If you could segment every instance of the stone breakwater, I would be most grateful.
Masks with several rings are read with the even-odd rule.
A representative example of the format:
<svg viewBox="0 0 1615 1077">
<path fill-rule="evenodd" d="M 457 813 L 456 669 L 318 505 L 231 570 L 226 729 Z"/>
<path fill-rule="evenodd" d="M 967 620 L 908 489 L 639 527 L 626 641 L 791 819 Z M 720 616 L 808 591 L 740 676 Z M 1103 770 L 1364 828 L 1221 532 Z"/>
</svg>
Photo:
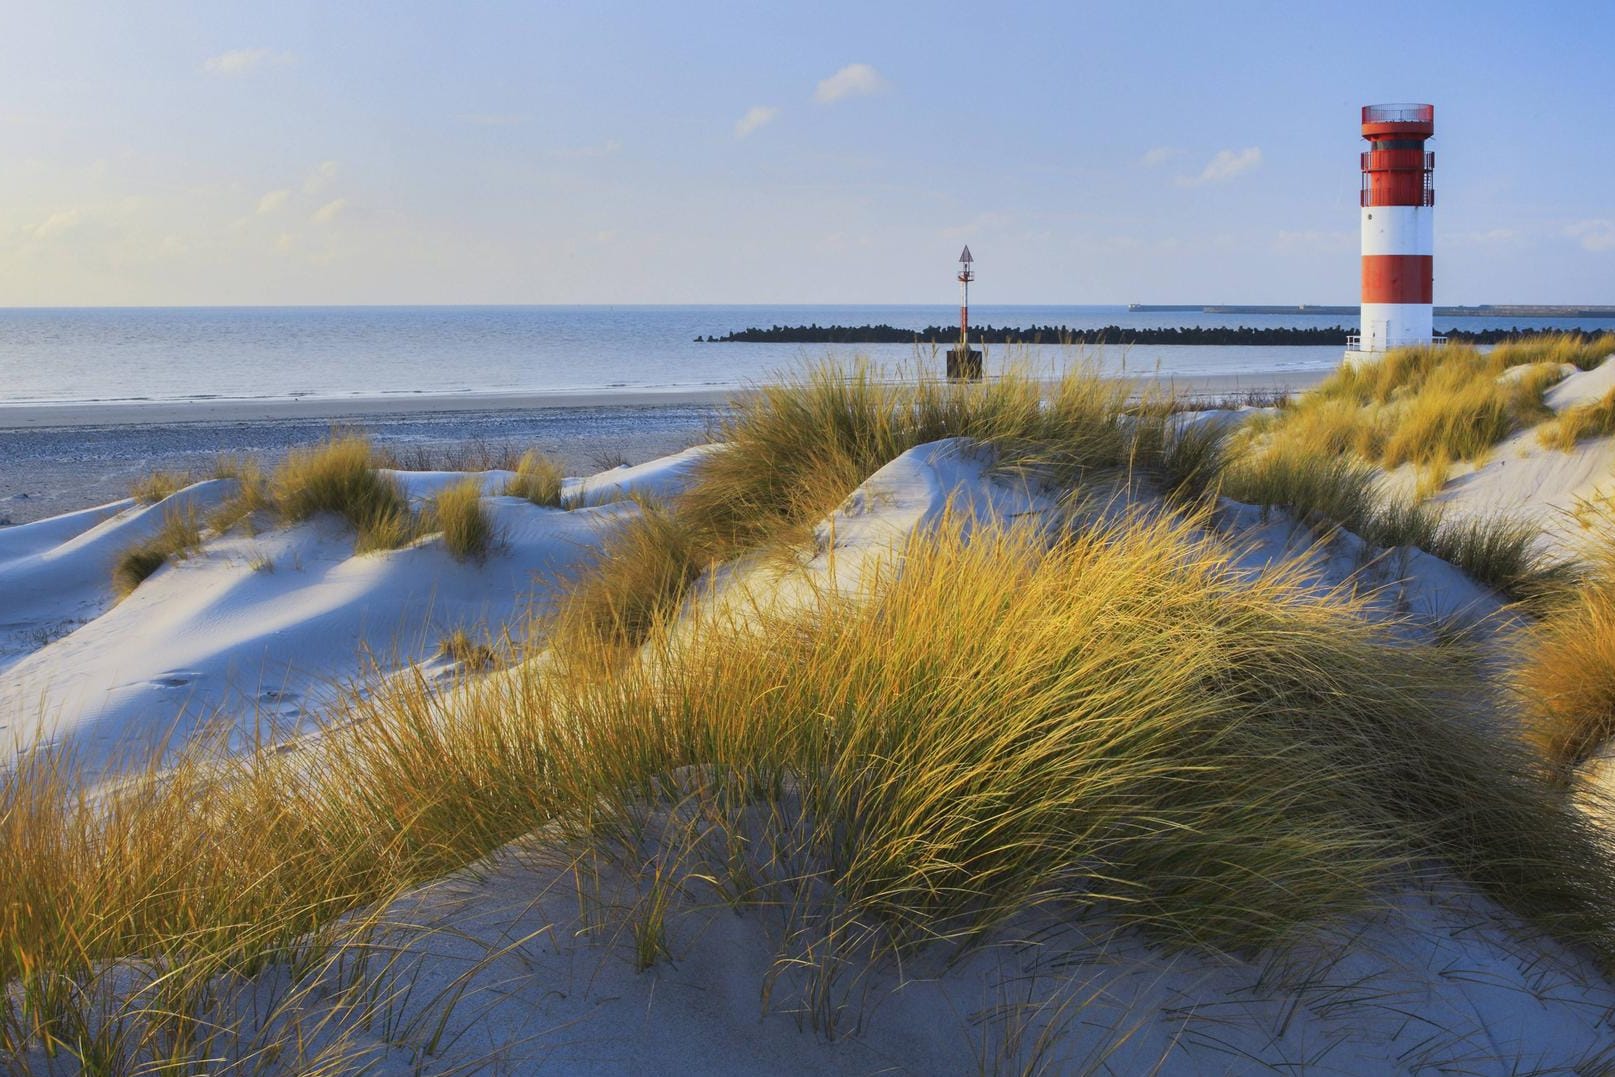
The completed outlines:
<svg viewBox="0 0 1615 1077">
<path fill-rule="evenodd" d="M 1140 328 L 1111 325 L 1095 329 L 1082 329 L 1053 325 L 1018 327 L 984 325 L 970 328 L 972 344 L 1007 344 L 1016 343 L 1106 345 L 1206 345 L 1343 346 L 1356 330 L 1345 326 L 1295 328 L 1285 327 L 1200 327 Z M 958 328 L 935 326 L 917 330 L 882 324 L 847 326 L 813 324 L 802 326 L 753 327 L 719 336 L 698 337 L 697 342 L 720 343 L 789 343 L 876 344 L 905 343 L 951 345 L 958 342 Z M 1473 331 L 1450 329 L 1437 333 L 1459 343 L 1491 344 L 1543 335 L 1551 331 L 1511 327 Z M 1601 335 L 1600 331 L 1556 330 L 1552 332 L 1590 340 Z"/>
</svg>

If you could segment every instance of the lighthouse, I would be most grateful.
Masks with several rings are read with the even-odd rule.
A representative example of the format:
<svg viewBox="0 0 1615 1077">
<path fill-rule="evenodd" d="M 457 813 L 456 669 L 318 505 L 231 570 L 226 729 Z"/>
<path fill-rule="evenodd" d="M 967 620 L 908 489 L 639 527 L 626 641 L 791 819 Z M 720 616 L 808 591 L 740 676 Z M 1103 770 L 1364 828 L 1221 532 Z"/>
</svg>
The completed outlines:
<svg viewBox="0 0 1615 1077">
<path fill-rule="evenodd" d="M 1362 277 L 1360 333 L 1348 347 L 1366 360 L 1395 347 L 1431 344 L 1433 337 L 1433 154 L 1424 147 L 1434 133 L 1433 104 L 1385 104 L 1362 107 L 1360 132 L 1370 145 L 1361 155 L 1361 247 Z"/>
</svg>

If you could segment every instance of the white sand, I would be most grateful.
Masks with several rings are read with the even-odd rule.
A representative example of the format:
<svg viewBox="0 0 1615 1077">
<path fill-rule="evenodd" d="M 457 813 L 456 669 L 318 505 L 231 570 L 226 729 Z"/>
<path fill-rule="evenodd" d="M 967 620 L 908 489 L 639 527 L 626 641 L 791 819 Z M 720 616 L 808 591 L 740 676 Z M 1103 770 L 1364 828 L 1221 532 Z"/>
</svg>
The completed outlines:
<svg viewBox="0 0 1615 1077">
<path fill-rule="evenodd" d="M 1432 499 L 1453 519 L 1503 517 L 1523 519 L 1544 532 L 1543 546 L 1556 555 L 1576 557 L 1589 537 L 1578 509 L 1615 493 L 1615 438 L 1587 439 L 1568 452 L 1540 445 L 1534 428 L 1513 435 L 1495 447 L 1477 468 L 1459 464 L 1452 469 L 1452 477 Z M 1545 403 L 1557 412 L 1599 399 L 1615 387 L 1615 361 L 1615 357 L 1590 371 L 1573 373 L 1546 392 Z M 1413 467 L 1405 465 L 1392 479 L 1408 488 L 1414 481 Z"/>
<path fill-rule="evenodd" d="M 955 961 L 936 955 L 881 965 L 816 993 L 768 910 L 731 911 L 694 872 L 679 885 L 667 928 L 670 957 L 638 973 L 625 930 L 640 897 L 631 880 L 605 873 L 606 912 L 580 904 L 561 849 L 536 834 L 469 871 L 421 888 L 385 910 L 391 926 L 368 943 L 400 958 L 395 970 L 414 990 L 370 1023 L 318 993 L 292 1013 L 312 1051 L 341 1032 L 380 1072 L 970 1072 L 1043 1063 L 1053 1072 L 1310 1073 L 1599 1071 L 1615 1059 L 1615 991 L 1601 973 L 1462 885 L 1390 896 L 1383 912 L 1344 924 L 1284 957 L 1166 953 L 1133 933 L 1108 934 L 1102 916 L 1080 925 L 1036 919 L 1004 929 Z M 467 623 L 520 631 L 527 604 L 552 600 L 551 574 L 583 565 L 604 534 L 639 509 L 623 493 L 676 491 L 707 448 L 566 484 L 588 506 L 567 513 L 488 496 L 506 542 L 484 566 L 454 562 L 434 538 L 404 550 L 352 557 L 350 536 L 330 520 L 209 542 L 202 556 L 163 569 L 115 608 L 106 582 L 112 554 L 155 526 L 162 510 L 125 503 L 0 531 L 0 589 L 8 638 L 0 705 L 22 741 L 48 716 L 47 735 L 83 737 L 105 759 L 116 736 L 151 737 L 167 729 L 185 697 L 195 713 L 218 706 L 243 737 L 267 711 L 295 731 L 299 710 L 330 681 L 358 674 L 364 648 L 394 665 L 427 657 L 443 630 Z M 949 508 L 965 520 L 1053 514 L 1044 493 L 992 475 L 976 447 L 957 440 L 918 447 L 884 467 L 820 525 L 792 575 L 762 562 L 731 567 L 719 595 L 802 603 L 811 587 L 847 587 L 916 531 L 934 527 Z M 1510 621 L 1497 596 L 1422 550 L 1377 551 L 1348 533 L 1321 547 L 1283 515 L 1224 501 L 1215 523 L 1251 572 L 1279 558 L 1309 557 L 1319 588 L 1351 584 L 1374 592 L 1374 606 L 1432 634 L 1460 618 L 1481 634 L 1503 634 Z M 1566 498 L 1609 475 L 1610 444 L 1591 441 L 1560 461 L 1520 444 L 1445 496 L 1477 512 L 1503 506 L 1547 520 Z M 274 968 L 221 994 L 219 1008 L 251 1023 L 287 988 L 287 970 Z M 1582 374 L 1557 391 L 1555 404 L 1596 394 L 1601 382 Z M 223 496 L 226 484 L 202 483 L 173 497 L 201 505 Z M 401 475 L 416 499 L 458 476 Z M 273 573 L 251 568 L 260 553 L 275 561 Z"/>
<path fill-rule="evenodd" d="M 485 474 L 486 502 L 500 540 L 484 564 L 456 562 L 436 535 L 403 549 L 353 556 L 353 533 L 336 519 L 316 519 L 293 527 L 210 538 L 201 554 L 163 567 L 121 603 L 115 603 L 110 580 L 116 555 L 155 532 L 166 512 L 194 506 L 204 513 L 234 488 L 231 479 L 200 483 L 150 507 L 127 502 L 0 531 L 0 743 L 4 750 L 72 738 L 92 771 L 123 750 L 142 754 L 171 735 L 180 743 L 216 719 L 232 747 L 295 736 L 343 683 L 354 681 L 373 663 L 383 672 L 433 658 L 443 637 L 461 627 L 477 637 L 523 636 L 529 617 L 546 609 L 565 577 L 578 571 L 616 523 L 637 508 L 621 496 L 670 493 L 706 450 L 696 449 L 649 465 L 618 469 L 566 487 L 588 506 L 565 512 L 498 495 L 510 473 Z M 460 475 L 450 473 L 392 472 L 417 506 Z"/>
</svg>

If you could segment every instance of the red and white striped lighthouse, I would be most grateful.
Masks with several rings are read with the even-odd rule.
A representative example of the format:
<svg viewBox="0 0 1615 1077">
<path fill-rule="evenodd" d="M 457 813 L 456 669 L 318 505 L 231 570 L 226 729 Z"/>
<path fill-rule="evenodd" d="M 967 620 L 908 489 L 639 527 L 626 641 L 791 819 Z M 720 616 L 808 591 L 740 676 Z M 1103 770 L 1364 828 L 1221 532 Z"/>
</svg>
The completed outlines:
<svg viewBox="0 0 1615 1077">
<path fill-rule="evenodd" d="M 1369 149 L 1361 154 L 1361 189 L 1362 285 L 1358 352 L 1379 353 L 1395 347 L 1432 343 L 1433 327 L 1433 155 L 1424 146 L 1434 132 L 1434 110 L 1431 104 L 1387 104 L 1362 107 L 1361 135 L 1369 141 Z"/>
</svg>

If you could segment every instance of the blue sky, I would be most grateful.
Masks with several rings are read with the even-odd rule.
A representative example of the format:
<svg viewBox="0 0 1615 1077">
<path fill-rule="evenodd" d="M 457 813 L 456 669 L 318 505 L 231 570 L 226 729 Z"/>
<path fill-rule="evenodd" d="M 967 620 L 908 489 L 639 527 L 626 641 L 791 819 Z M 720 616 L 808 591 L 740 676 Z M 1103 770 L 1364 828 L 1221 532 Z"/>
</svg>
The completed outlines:
<svg viewBox="0 0 1615 1077">
<path fill-rule="evenodd" d="M 0 305 L 372 303 L 949 303 L 954 257 L 966 241 L 979 259 L 976 303 L 1354 302 L 1357 290 L 1358 110 L 1363 103 L 1428 100 L 1437 106 L 1436 301 L 1615 303 L 1615 99 L 1603 55 L 1615 35 L 1615 4 L 1490 3 L 880 4 L 159 3 L 31 2 L 8 5 L 0 68 Z"/>
</svg>

